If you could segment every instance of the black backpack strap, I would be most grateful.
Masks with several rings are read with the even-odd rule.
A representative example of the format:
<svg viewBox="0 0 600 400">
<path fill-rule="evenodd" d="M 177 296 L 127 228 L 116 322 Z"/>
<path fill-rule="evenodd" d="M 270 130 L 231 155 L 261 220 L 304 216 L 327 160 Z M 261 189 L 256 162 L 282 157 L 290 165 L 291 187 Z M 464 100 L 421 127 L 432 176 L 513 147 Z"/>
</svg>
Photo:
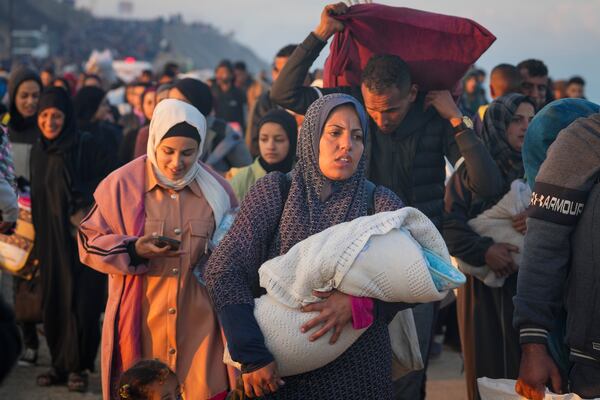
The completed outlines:
<svg viewBox="0 0 600 400">
<path fill-rule="evenodd" d="M 371 215 L 375 214 L 375 197 L 374 199 L 375 193 L 376 185 L 370 181 L 366 180 L 365 184 L 367 192 L 367 215 Z"/>
<path fill-rule="evenodd" d="M 375 193 L 376 185 L 370 181 L 366 180 L 365 184 L 367 192 L 367 212 L 369 216 L 375 214 Z M 281 177 L 279 183 L 282 202 L 284 205 L 287 200 L 291 186 L 292 179 L 291 177 L 291 173 L 288 173 Z"/>
<path fill-rule="evenodd" d="M 283 210 L 288 197 L 291 186 L 292 179 L 291 176 L 291 172 L 289 172 L 280 177 L 279 184 L 279 188 L 281 196 L 282 202 L 282 209 L 281 214 L 279 218 L 283 215 Z M 276 228 L 272 238 L 273 243 L 276 240 L 277 230 Z"/>
<path fill-rule="evenodd" d="M 291 173 L 289 172 L 282 176 L 279 183 L 282 202 L 284 204 L 285 204 L 287 200 L 291 186 L 292 179 L 291 177 Z"/>
</svg>

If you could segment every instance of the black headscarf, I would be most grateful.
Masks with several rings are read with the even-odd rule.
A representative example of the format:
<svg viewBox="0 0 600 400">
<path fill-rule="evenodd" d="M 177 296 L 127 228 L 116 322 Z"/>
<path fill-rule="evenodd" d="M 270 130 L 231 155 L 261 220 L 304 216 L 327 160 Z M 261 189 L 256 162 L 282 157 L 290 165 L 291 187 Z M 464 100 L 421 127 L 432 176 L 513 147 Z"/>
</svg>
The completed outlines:
<svg viewBox="0 0 600 400">
<path fill-rule="evenodd" d="M 60 87 L 50 87 L 41 94 L 38 109 L 38 114 L 49 108 L 57 108 L 65 114 L 64 124 L 60 134 L 56 139 L 48 140 L 40 133 L 42 147 L 46 153 L 68 153 L 77 138 L 75 119 L 72 102 L 70 97 L 64 89 Z"/>
<path fill-rule="evenodd" d="M 97 80 L 102 87 L 103 82 L 102 78 L 98 75 L 96 74 L 87 73 L 83 75 L 85 76 L 84 77 L 83 81 L 85 82 L 85 80 L 90 78 L 93 79 Z"/>
<path fill-rule="evenodd" d="M 98 87 L 92 86 L 86 86 L 79 91 L 74 98 L 75 117 L 80 128 L 85 129 L 92 121 L 106 94 L 104 90 Z"/>
<path fill-rule="evenodd" d="M 9 126 L 11 140 L 17 142 L 33 143 L 37 137 L 37 125 L 36 116 L 24 118 L 16 108 L 16 96 L 19 86 L 26 81 L 33 81 L 38 84 L 41 92 L 43 86 L 41 80 L 38 74 L 28 67 L 22 66 L 14 70 L 11 74 L 8 82 L 9 104 L 9 113 L 10 117 Z"/>
<path fill-rule="evenodd" d="M 213 108 L 213 100 L 212 93 L 208 85 L 201 81 L 193 78 L 185 78 L 176 82 L 172 87 L 179 90 L 193 106 L 197 108 L 205 117 L 209 115 Z"/>
<path fill-rule="evenodd" d="M 258 158 L 260 164 L 267 173 L 275 171 L 279 171 L 285 173 L 291 171 L 295 159 L 297 143 L 297 131 L 298 129 L 296 120 L 289 112 L 280 109 L 276 109 L 268 112 L 260 121 L 258 127 L 259 133 L 261 128 L 266 123 L 275 123 L 281 126 L 286 133 L 289 141 L 289 149 L 285 158 L 281 161 L 274 164 L 270 164 L 261 157 Z"/>
<path fill-rule="evenodd" d="M 66 92 L 69 96 L 73 93 L 73 88 L 71 83 L 66 78 L 62 77 L 58 77 L 54 79 L 52 83 L 52 87 L 62 87 Z M 62 85 L 56 85 L 59 81 Z"/>
</svg>

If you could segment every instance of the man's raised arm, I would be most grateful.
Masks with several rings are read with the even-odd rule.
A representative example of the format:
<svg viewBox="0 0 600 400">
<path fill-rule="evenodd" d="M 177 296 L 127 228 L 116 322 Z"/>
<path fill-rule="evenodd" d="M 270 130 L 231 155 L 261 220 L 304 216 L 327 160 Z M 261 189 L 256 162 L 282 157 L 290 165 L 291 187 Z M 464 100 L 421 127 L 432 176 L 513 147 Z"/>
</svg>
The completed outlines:
<svg viewBox="0 0 600 400">
<path fill-rule="evenodd" d="M 344 24 L 331 16 L 343 14 L 349 9 L 345 3 L 338 3 L 333 5 L 327 5 L 323 10 L 319 24 L 297 48 L 292 54 L 282 70 L 279 76 L 272 86 L 270 94 L 271 100 L 284 108 L 303 115 L 310 105 L 323 94 L 342 92 L 343 88 L 318 89 L 304 86 L 305 79 L 312 65 L 317 58 L 331 36 L 344 29 Z"/>
</svg>

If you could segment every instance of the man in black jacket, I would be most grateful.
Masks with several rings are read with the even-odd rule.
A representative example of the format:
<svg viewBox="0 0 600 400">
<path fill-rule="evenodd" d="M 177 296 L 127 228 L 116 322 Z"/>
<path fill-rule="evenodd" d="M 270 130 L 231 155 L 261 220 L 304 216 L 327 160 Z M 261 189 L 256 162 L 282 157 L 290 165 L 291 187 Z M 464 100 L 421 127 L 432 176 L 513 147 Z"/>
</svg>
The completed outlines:
<svg viewBox="0 0 600 400">
<path fill-rule="evenodd" d="M 259 124 L 263 117 L 270 111 L 274 109 L 281 108 L 276 103 L 271 100 L 270 91 L 266 91 L 259 96 L 254 107 L 249 112 L 248 126 L 246 134 L 248 147 L 253 158 L 258 157 L 259 153 L 258 138 Z M 271 74 L 273 83 L 277 80 L 278 76 L 297 46 L 296 44 L 289 44 L 280 49 L 277 53 L 273 61 Z M 308 85 L 306 77 L 303 84 Z"/>
<path fill-rule="evenodd" d="M 215 69 L 215 80 L 211 88 L 213 95 L 213 103 L 215 116 L 230 123 L 238 123 L 243 133 L 245 129 L 245 107 L 246 99 L 245 92 L 243 92 L 234 85 L 234 81 L 235 77 L 233 67 L 230 61 L 226 60 L 222 60 Z"/>
<path fill-rule="evenodd" d="M 344 29 L 343 23 L 332 18 L 331 14 L 344 14 L 348 8 L 344 3 L 326 6 L 321 15 L 321 23 L 292 54 L 271 90 L 271 99 L 283 107 L 303 115 L 312 102 L 324 94 L 343 92 L 351 94 L 363 102 L 370 117 L 371 134 L 365 149 L 368 165 L 368 178 L 376 184 L 386 186 L 400 196 L 406 204 L 421 209 L 441 230 L 442 220 L 446 157 L 453 164 L 463 155 L 466 168 L 472 173 L 473 184 L 489 196 L 497 195 L 503 186 L 500 174 L 495 163 L 472 129 L 472 122 L 463 116 L 448 91 L 419 92 L 417 85 L 412 82 L 407 64 L 397 56 L 389 55 L 374 56 L 368 63 L 363 72 L 361 87 L 324 88 L 320 90 L 303 86 L 304 77 L 330 37 Z M 423 358 L 427 363 L 434 313 L 433 304 L 419 305 L 413 309 Z M 423 370 L 406 376 L 395 383 L 396 397 L 400 399 L 424 398 L 425 376 Z"/>
</svg>

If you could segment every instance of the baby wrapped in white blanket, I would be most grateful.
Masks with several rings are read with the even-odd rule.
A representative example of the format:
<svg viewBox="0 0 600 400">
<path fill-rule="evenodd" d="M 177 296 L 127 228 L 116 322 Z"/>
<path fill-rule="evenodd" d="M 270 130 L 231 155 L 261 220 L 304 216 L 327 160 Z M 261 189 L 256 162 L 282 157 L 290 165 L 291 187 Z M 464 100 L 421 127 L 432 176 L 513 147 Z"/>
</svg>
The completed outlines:
<svg viewBox="0 0 600 400">
<path fill-rule="evenodd" d="M 304 313 L 299 309 L 304 305 L 322 300 L 312 295 L 312 290 L 324 291 L 337 290 L 350 295 L 371 298 L 389 302 L 422 303 L 441 300 L 446 296 L 448 290 L 464 283 L 465 277 L 450 265 L 450 256 L 441 236 L 430 220 L 417 209 L 406 207 L 397 211 L 374 214 L 331 227 L 296 244 L 286 254 L 265 262 L 259 270 L 260 284 L 268 292 L 255 301 L 254 313 L 265 338 L 266 345 L 275 358 L 281 376 L 289 376 L 317 369 L 334 360 L 353 344 L 366 329 L 357 330 L 347 326 L 335 344 L 328 344 L 333 331 L 314 342 L 308 342 L 309 334 L 300 333 L 300 326 L 314 317 L 318 313 Z M 406 310 L 390 324 L 392 349 L 406 361 L 406 345 L 413 365 L 409 365 L 409 370 L 422 367 L 411 310 Z M 224 362 L 235 365 L 226 349 Z M 402 337 L 401 332 L 408 332 L 408 337 Z M 410 326 L 393 326 L 405 323 Z"/>
<path fill-rule="evenodd" d="M 521 266 L 524 243 L 524 235 L 515 230 L 512 224 L 512 218 L 527 209 L 531 196 L 531 189 L 523 180 L 517 179 L 511 183 L 511 189 L 495 205 L 476 217 L 468 221 L 468 225 L 479 235 L 492 238 L 495 243 L 505 243 L 513 245 L 517 247 L 520 251 L 511 253 L 516 266 Z M 487 265 L 475 267 L 460 259 L 455 258 L 456 264 L 461 271 L 465 273 L 473 276 L 482 281 L 487 286 L 496 288 L 504 285 L 506 277 L 498 277 Z"/>
</svg>

